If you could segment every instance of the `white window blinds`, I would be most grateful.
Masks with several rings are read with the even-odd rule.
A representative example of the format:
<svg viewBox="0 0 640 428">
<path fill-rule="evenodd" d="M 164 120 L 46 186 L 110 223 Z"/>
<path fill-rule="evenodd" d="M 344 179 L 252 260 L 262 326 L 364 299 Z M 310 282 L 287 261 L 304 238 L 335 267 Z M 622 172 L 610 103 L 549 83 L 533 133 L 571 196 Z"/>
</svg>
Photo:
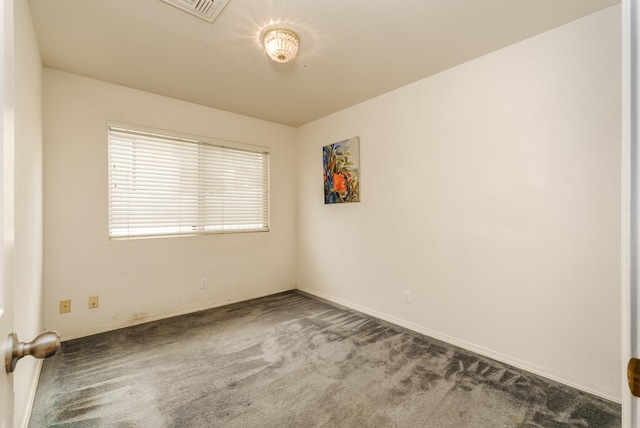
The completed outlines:
<svg viewBox="0 0 640 428">
<path fill-rule="evenodd" d="M 109 237 L 117 238 L 259 231 L 268 231 L 269 195 L 269 155 L 265 148 L 244 146 L 218 140 L 210 142 L 112 126 L 108 126 L 109 159 Z"/>
</svg>

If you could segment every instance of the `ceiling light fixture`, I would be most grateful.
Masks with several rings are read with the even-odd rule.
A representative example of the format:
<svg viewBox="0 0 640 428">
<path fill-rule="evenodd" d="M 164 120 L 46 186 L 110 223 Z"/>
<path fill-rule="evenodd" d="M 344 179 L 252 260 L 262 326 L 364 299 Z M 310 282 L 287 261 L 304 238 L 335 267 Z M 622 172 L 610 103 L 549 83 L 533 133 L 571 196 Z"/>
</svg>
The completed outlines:
<svg viewBox="0 0 640 428">
<path fill-rule="evenodd" d="M 299 37 L 292 31 L 284 29 L 273 29 L 265 33 L 264 38 L 264 46 L 266 51 L 270 58 L 276 62 L 285 63 L 295 58 L 297 54 L 299 46 Z"/>
</svg>

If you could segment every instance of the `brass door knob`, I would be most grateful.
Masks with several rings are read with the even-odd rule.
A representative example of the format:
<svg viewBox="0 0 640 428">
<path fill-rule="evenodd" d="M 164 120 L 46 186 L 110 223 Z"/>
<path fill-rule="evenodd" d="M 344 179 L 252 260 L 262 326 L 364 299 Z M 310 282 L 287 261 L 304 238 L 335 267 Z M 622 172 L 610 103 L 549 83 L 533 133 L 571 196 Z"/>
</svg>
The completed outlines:
<svg viewBox="0 0 640 428">
<path fill-rule="evenodd" d="M 16 333 L 9 334 L 7 341 L 5 355 L 5 369 L 7 373 L 12 373 L 19 359 L 26 355 L 30 355 L 39 359 L 51 357 L 57 352 L 60 346 L 60 335 L 56 332 L 46 332 L 39 335 L 31 342 L 19 342 Z"/>
</svg>

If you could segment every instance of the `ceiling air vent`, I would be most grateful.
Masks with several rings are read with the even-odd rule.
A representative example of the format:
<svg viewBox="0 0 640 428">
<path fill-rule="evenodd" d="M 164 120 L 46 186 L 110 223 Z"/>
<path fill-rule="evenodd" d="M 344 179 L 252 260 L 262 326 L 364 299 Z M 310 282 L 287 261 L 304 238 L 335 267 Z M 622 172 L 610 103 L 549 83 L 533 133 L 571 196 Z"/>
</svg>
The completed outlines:
<svg viewBox="0 0 640 428">
<path fill-rule="evenodd" d="M 229 1 L 230 0 L 161 0 L 209 22 L 214 22 L 214 21 L 222 11 Z"/>
</svg>

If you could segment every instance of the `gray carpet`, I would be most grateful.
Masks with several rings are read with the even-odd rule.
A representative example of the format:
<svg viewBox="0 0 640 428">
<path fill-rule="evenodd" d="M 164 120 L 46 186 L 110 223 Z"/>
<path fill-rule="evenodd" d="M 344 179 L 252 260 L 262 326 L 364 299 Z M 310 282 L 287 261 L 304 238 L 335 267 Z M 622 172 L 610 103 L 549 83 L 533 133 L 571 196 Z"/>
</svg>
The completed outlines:
<svg viewBox="0 0 640 428">
<path fill-rule="evenodd" d="M 423 427 L 446 428 L 511 427 L 596 428 L 621 427 L 619 405 L 370 317 L 293 291 L 268 297 L 65 342 L 57 355 L 45 360 L 29 427 Z"/>
</svg>

